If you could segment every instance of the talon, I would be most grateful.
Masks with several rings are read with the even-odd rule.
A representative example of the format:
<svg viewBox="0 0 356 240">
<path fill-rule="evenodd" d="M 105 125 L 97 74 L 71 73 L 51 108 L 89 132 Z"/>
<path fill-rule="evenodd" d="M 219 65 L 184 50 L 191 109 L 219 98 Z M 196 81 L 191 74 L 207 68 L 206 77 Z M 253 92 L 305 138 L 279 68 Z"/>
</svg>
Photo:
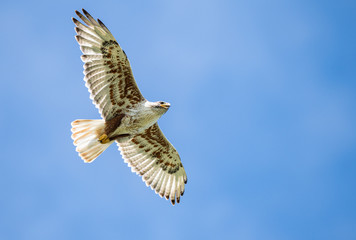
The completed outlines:
<svg viewBox="0 0 356 240">
<path fill-rule="evenodd" d="M 99 139 L 100 143 L 105 144 L 110 142 L 110 140 L 106 134 L 102 134 L 99 138 L 98 141 Z"/>
</svg>

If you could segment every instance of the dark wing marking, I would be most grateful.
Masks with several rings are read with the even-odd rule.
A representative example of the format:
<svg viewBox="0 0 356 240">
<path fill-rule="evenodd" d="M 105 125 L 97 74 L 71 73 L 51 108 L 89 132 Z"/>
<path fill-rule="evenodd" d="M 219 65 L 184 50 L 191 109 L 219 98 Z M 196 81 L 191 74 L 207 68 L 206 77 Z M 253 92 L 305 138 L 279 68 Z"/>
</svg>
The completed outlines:
<svg viewBox="0 0 356 240">
<path fill-rule="evenodd" d="M 119 149 L 126 163 L 131 167 L 132 171 L 142 176 L 143 180 L 149 186 L 158 194 L 162 197 L 164 196 L 166 199 L 170 199 L 174 206 L 176 200 L 178 204 L 184 192 L 187 177 L 178 153 L 171 143 L 166 138 L 156 123 L 142 133 L 130 139 L 123 141 L 117 141 L 118 143 Z"/>
<path fill-rule="evenodd" d="M 84 79 L 91 95 L 90 97 L 104 119 L 109 120 L 121 113 L 125 112 L 125 109 L 134 107 L 137 104 L 145 100 L 137 86 L 133 76 L 129 61 L 126 55 L 106 26 L 100 20 L 96 21 L 90 14 L 83 9 L 84 15 L 77 11 L 75 12 L 86 25 L 85 25 L 73 17 L 73 21 L 76 25 L 75 30 L 77 33 L 76 38 L 83 53 L 81 58 L 84 63 Z"/>
</svg>

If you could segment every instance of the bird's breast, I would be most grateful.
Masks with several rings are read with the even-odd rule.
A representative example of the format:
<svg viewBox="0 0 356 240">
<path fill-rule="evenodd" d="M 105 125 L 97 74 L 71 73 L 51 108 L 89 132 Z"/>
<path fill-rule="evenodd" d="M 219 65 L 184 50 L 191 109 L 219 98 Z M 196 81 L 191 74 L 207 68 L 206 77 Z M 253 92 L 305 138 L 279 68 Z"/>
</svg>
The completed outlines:
<svg viewBox="0 0 356 240">
<path fill-rule="evenodd" d="M 129 114 L 122 118 L 121 123 L 113 133 L 112 136 L 116 135 L 127 134 L 134 135 L 138 134 L 142 132 L 149 127 L 156 123 L 159 118 L 153 114 L 138 113 L 136 114 Z"/>
</svg>

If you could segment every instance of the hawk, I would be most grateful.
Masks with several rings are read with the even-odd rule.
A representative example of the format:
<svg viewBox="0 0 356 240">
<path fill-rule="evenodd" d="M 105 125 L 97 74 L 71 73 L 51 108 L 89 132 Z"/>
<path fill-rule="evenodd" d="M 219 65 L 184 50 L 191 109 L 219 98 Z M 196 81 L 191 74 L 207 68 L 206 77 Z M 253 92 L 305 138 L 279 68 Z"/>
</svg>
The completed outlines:
<svg viewBox="0 0 356 240">
<path fill-rule="evenodd" d="M 76 39 L 83 54 L 81 58 L 84 63 L 84 79 L 94 105 L 99 109 L 102 119 L 98 120 L 76 120 L 71 123 L 72 138 L 80 157 L 87 163 L 94 161 L 97 157 L 115 141 L 118 146 L 124 160 L 133 171 L 140 175 L 145 183 L 160 196 L 170 200 L 173 205 L 180 202 L 180 198 L 184 193 L 187 177 L 178 152 L 166 138 L 158 126 L 157 121 L 170 108 L 170 104 L 164 101 L 150 102 L 143 97 L 135 81 L 128 58 L 107 27 L 98 19 L 97 21 L 86 11 L 82 8 L 83 14 L 76 10 L 77 15 L 84 23 L 72 18 L 75 25 Z"/>
</svg>

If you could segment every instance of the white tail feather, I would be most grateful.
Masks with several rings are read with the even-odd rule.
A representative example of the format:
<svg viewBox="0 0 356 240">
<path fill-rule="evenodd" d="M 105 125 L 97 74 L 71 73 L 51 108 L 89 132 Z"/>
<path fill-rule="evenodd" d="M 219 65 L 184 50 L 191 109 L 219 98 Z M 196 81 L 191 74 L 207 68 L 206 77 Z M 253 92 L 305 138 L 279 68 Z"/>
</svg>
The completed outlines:
<svg viewBox="0 0 356 240">
<path fill-rule="evenodd" d="M 72 127 L 71 132 L 72 130 L 72 136 L 73 142 L 76 147 L 76 151 L 78 152 L 80 157 L 87 163 L 91 162 L 96 159 L 99 155 L 111 145 L 113 141 L 103 144 L 98 139 L 104 132 L 105 124 L 105 120 L 76 120 L 71 123 Z"/>
</svg>

